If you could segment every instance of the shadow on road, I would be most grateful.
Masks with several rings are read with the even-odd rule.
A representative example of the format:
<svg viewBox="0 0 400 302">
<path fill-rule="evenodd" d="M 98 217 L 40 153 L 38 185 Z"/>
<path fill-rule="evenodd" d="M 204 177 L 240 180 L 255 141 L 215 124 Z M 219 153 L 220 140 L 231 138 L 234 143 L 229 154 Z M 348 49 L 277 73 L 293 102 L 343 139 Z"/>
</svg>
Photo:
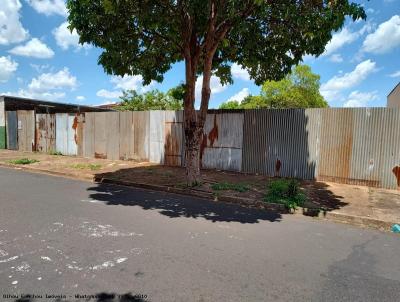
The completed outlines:
<svg viewBox="0 0 400 302">
<path fill-rule="evenodd" d="M 138 294 L 133 295 L 130 293 L 123 294 L 119 295 L 114 293 L 107 293 L 103 292 L 98 294 L 93 295 L 94 297 L 95 298 L 82 299 L 82 301 L 104 302 L 150 302 L 150 300 L 149 299 L 141 298 L 145 296 L 146 295 L 142 295 Z M 40 301 L 34 299 L 28 298 L 23 298 L 15 300 L 15 302 L 35 302 L 35 301 L 39 302 Z M 63 302 L 67 302 L 70 300 L 60 299 L 52 300 L 52 301 L 59 302 L 57 301 Z"/>
<path fill-rule="evenodd" d="M 155 192 L 105 184 L 100 183 L 88 189 L 91 192 L 90 197 L 95 200 L 101 201 L 108 205 L 138 206 L 145 210 L 159 210 L 160 214 L 173 218 L 184 217 L 197 218 L 201 217 L 214 222 L 229 222 L 252 223 L 257 223 L 262 220 L 273 222 L 277 222 L 281 221 L 281 213 L 247 208 L 236 205 L 217 203 L 207 200 L 192 197 L 180 196 L 159 192 Z"/>
</svg>

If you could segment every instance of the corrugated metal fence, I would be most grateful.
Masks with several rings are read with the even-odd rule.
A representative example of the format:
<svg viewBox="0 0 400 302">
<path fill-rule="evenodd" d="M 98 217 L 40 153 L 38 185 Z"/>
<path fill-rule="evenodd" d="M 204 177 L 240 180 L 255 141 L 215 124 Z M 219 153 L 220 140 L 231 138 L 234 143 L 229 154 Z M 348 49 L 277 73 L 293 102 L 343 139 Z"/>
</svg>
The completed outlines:
<svg viewBox="0 0 400 302">
<path fill-rule="evenodd" d="M 217 110 L 211 111 L 207 116 L 201 148 L 202 167 L 284 177 L 294 177 L 304 179 L 314 179 L 395 189 L 400 187 L 400 108 L 336 108 L 320 109 L 259 110 L 231 111 Z M 55 150 L 65 154 L 99 158 L 149 161 L 162 164 L 178 166 L 184 165 L 184 144 L 183 111 L 113 112 L 86 113 L 81 115 L 59 114 L 53 115 L 37 114 L 34 120 L 31 112 L 18 111 L 17 113 L 7 112 L 7 120 L 10 127 L 18 127 L 18 129 L 7 129 L 7 133 L 18 136 L 18 143 L 15 142 L 8 147 L 45 152 Z M 18 116 L 17 123 L 11 118 Z M 36 125 L 36 131 L 30 131 Z"/>
</svg>

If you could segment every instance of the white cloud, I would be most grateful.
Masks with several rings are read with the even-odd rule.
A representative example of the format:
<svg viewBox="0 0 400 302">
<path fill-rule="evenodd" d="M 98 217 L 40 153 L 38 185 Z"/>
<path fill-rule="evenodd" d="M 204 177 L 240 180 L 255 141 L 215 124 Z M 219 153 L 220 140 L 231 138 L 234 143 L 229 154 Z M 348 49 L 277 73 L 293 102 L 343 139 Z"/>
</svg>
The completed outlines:
<svg viewBox="0 0 400 302">
<path fill-rule="evenodd" d="M 321 85 L 321 94 L 329 101 L 333 101 L 338 99 L 341 91 L 355 86 L 362 82 L 364 80 L 372 73 L 376 71 L 376 63 L 370 60 L 365 60 L 357 65 L 353 71 L 343 74 L 345 75 L 335 76 L 325 83 Z"/>
<path fill-rule="evenodd" d="M 343 59 L 341 55 L 339 54 L 334 54 L 332 55 L 331 55 L 329 59 L 331 62 L 338 63 L 343 62 Z"/>
<path fill-rule="evenodd" d="M 359 37 L 359 33 L 357 32 L 351 32 L 348 27 L 344 27 L 340 32 L 333 35 L 331 40 L 328 43 L 325 48 L 325 52 L 321 56 L 327 55 L 326 56 L 331 54 L 339 49 L 345 45 L 353 42 Z"/>
<path fill-rule="evenodd" d="M 354 70 L 341 76 L 335 76 L 326 83 L 322 84 L 321 89 L 324 90 L 338 90 L 343 89 L 350 88 L 358 84 L 368 77 L 369 74 L 376 71 L 376 63 L 368 59 L 360 63 L 356 66 Z"/>
<path fill-rule="evenodd" d="M 0 83 L 4 83 L 8 81 L 17 69 L 18 67 L 18 63 L 14 61 L 8 56 L 8 57 L 3 56 L 1 57 L 0 58 Z"/>
<path fill-rule="evenodd" d="M 87 48 L 91 47 L 87 44 L 83 45 L 79 44 L 79 36 L 75 29 L 71 32 L 68 28 L 68 22 L 64 22 L 58 27 L 53 30 L 53 34 L 55 38 L 57 45 L 61 47 L 64 50 L 68 50 L 70 46 L 71 47 L 77 49 L 75 50 L 79 50 L 83 48 Z"/>
<path fill-rule="evenodd" d="M 17 55 L 42 59 L 52 58 L 54 55 L 54 51 L 45 44 L 38 39 L 37 38 L 33 38 L 24 45 L 17 46 L 10 50 L 9 52 L 15 55 Z"/>
<path fill-rule="evenodd" d="M 134 90 L 138 92 L 143 93 L 149 91 L 155 84 L 154 80 L 148 85 L 147 86 L 143 86 L 142 81 L 143 83 L 143 79 L 141 75 L 137 75 L 131 76 L 126 75 L 122 77 L 120 76 L 113 76 L 111 79 L 111 83 L 115 84 L 115 89 L 128 90 Z"/>
<path fill-rule="evenodd" d="M 223 86 L 220 80 L 217 76 L 212 76 L 210 80 L 211 95 L 212 94 L 217 94 L 223 92 L 225 89 L 226 91 L 227 85 Z M 201 93 L 203 80 L 203 76 L 199 76 L 196 81 L 195 86 L 195 97 L 196 101 L 201 101 Z"/>
<path fill-rule="evenodd" d="M 78 96 L 77 95 L 76 100 L 80 102 L 85 100 L 87 99 L 83 96 Z"/>
<path fill-rule="evenodd" d="M 346 102 L 344 103 L 343 107 L 367 107 L 370 102 L 379 99 L 379 97 L 377 91 L 367 92 L 360 92 L 356 90 L 352 92 L 351 92 L 348 97 Z"/>
<path fill-rule="evenodd" d="M 55 15 L 67 16 L 68 13 L 64 0 L 26 0 L 37 12 L 46 15 L 46 16 Z"/>
<path fill-rule="evenodd" d="M 250 76 L 247 70 L 243 68 L 239 65 L 235 63 L 231 65 L 231 71 L 233 78 L 242 79 L 240 80 L 248 81 L 250 80 Z"/>
<path fill-rule="evenodd" d="M 400 70 L 397 71 L 391 74 L 388 75 L 393 78 L 400 77 Z"/>
<path fill-rule="evenodd" d="M 247 88 L 243 88 L 243 89 L 231 97 L 227 100 L 228 102 L 232 101 L 236 101 L 240 103 L 248 96 L 250 95 L 249 89 Z"/>
<path fill-rule="evenodd" d="M 65 68 L 55 73 L 45 73 L 36 78 L 34 77 L 26 89 L 20 89 L 16 92 L 8 92 L 7 95 L 13 95 L 21 97 L 39 99 L 43 99 L 51 101 L 55 101 L 61 99 L 65 97 L 65 89 L 73 90 L 77 87 L 78 83 L 76 77 L 70 74 L 69 70 L 65 66 Z"/>
<path fill-rule="evenodd" d="M 95 94 L 99 97 L 106 99 L 116 99 L 123 95 L 121 91 L 111 91 L 103 89 L 101 89 Z"/>
<path fill-rule="evenodd" d="M 381 23 L 378 27 L 375 32 L 369 34 L 365 39 L 362 46 L 362 51 L 377 54 L 381 54 L 386 53 L 399 46 L 400 46 L 400 15 L 393 15 L 388 21 Z"/>
<path fill-rule="evenodd" d="M 34 78 L 28 86 L 31 91 L 40 91 L 40 92 L 48 90 L 52 90 L 68 88 L 72 90 L 76 88 L 78 84 L 76 77 L 71 75 L 68 68 L 65 68 L 55 73 L 47 73 L 41 74 L 38 78 Z"/>
<path fill-rule="evenodd" d="M 123 95 L 122 90 L 134 90 L 139 93 L 144 93 L 152 89 L 156 82 L 152 81 L 149 85 L 143 86 L 143 79 L 141 75 L 136 75 L 132 76 L 126 75 L 122 77 L 120 76 L 112 76 L 110 81 L 114 86 L 112 91 L 104 89 L 99 90 L 96 95 L 99 97 L 106 99 L 116 99 Z"/>
<path fill-rule="evenodd" d="M 19 0 L 1 0 L 0 11 L 0 45 L 9 45 L 9 44 L 21 42 L 28 38 L 29 35 L 27 29 L 26 31 L 20 21 L 20 10 L 22 6 Z"/>
</svg>

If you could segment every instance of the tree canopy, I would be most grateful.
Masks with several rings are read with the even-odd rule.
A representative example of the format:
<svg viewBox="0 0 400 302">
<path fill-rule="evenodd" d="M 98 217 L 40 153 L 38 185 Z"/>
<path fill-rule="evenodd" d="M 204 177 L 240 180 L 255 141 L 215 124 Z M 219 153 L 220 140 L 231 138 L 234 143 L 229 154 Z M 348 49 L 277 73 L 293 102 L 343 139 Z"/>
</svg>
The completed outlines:
<svg viewBox="0 0 400 302">
<path fill-rule="evenodd" d="M 248 96 L 240 103 L 234 100 L 220 104 L 220 109 L 246 109 L 269 108 L 321 108 L 328 107 L 328 104 L 319 91 L 320 85 L 320 76 L 313 73 L 308 65 L 297 65 L 292 71 L 282 79 L 278 81 L 266 81 L 262 86 L 261 95 L 257 96 Z"/>
<path fill-rule="evenodd" d="M 159 110 L 183 110 L 183 97 L 184 91 L 182 86 L 178 86 L 169 90 L 166 94 L 158 90 L 153 90 L 142 94 L 138 94 L 135 90 L 128 90 L 123 92 L 123 96 L 120 97 L 122 102 L 116 109 L 123 111 L 127 110 L 134 111 Z"/>
</svg>

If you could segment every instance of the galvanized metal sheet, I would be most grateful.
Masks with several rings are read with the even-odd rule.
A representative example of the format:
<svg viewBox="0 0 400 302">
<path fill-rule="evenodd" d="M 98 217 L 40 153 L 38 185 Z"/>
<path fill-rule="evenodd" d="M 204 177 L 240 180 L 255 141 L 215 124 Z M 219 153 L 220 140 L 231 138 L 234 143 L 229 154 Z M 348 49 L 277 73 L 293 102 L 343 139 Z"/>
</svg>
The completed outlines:
<svg viewBox="0 0 400 302">
<path fill-rule="evenodd" d="M 164 154 L 164 164 L 172 166 L 182 166 L 184 159 L 184 144 L 183 121 L 183 111 L 166 111 L 165 114 L 164 139 L 164 144 L 163 148 Z"/>
<path fill-rule="evenodd" d="M 119 146 L 119 155 L 120 159 L 125 160 L 130 160 L 134 159 L 134 150 L 133 145 L 134 141 L 133 120 L 133 114 L 129 110 L 124 112 L 120 112 L 119 118 L 120 122 Z"/>
<path fill-rule="evenodd" d="M 18 150 L 18 127 L 17 112 L 15 111 L 7 111 L 6 114 L 6 118 L 7 138 L 7 149 L 12 150 Z"/>
<path fill-rule="evenodd" d="M 33 110 L 17 110 L 18 128 L 18 151 L 35 151 L 35 114 Z"/>
<path fill-rule="evenodd" d="M 95 136 L 94 145 L 94 157 L 97 158 L 101 158 L 106 159 L 107 157 L 107 134 L 106 130 L 108 121 L 107 119 L 108 115 L 108 112 L 96 112 L 95 115 L 95 123 L 94 138 Z"/>
<path fill-rule="evenodd" d="M 95 139 L 94 135 L 95 131 L 95 113 L 85 113 L 85 116 L 83 122 L 83 156 L 85 157 L 92 158 L 94 157 L 95 143 Z"/>
<path fill-rule="evenodd" d="M 119 121 L 120 113 L 118 112 L 107 112 L 107 119 L 106 136 L 107 142 L 106 147 L 107 145 L 107 151 L 106 151 L 108 160 L 109 159 L 116 160 L 120 158 L 120 152 L 119 148 L 120 138 L 120 119 Z"/>
<path fill-rule="evenodd" d="M 6 147 L 6 121 L 4 99 L 3 97 L 0 97 L 0 149 L 5 149 Z"/>
<path fill-rule="evenodd" d="M 133 118 L 134 140 L 134 145 L 133 143 L 134 151 L 134 155 L 135 159 L 140 160 L 149 160 L 149 145 L 150 139 L 149 135 L 150 119 L 150 115 L 149 111 L 142 111 L 140 112 L 133 112 Z"/>
<path fill-rule="evenodd" d="M 166 111 L 162 111 L 156 110 L 158 111 L 150 111 L 150 134 L 149 141 L 150 139 L 149 152 L 149 158 L 150 162 L 162 164 L 164 163 L 164 145 L 165 139 L 164 141 L 165 115 Z"/>
</svg>

